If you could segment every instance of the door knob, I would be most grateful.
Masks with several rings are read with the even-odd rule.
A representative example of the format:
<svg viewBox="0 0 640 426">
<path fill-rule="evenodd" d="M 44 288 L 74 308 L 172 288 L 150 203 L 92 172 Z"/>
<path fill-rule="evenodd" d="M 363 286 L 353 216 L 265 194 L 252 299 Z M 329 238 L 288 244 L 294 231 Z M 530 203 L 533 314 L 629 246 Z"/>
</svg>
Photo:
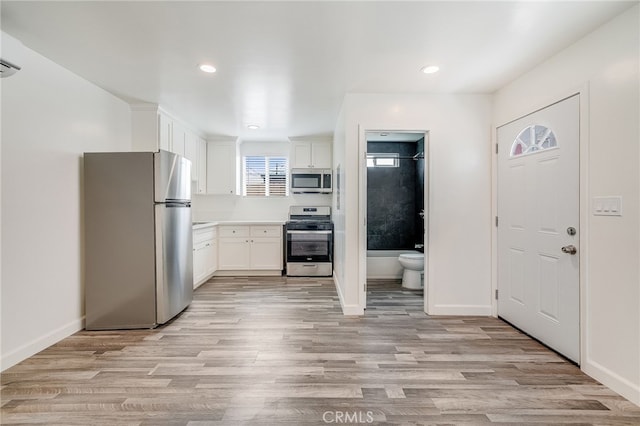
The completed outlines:
<svg viewBox="0 0 640 426">
<path fill-rule="evenodd" d="M 577 248 L 573 245 L 568 245 L 561 248 L 561 249 L 563 253 L 567 253 L 573 255 L 575 255 L 577 252 Z"/>
</svg>

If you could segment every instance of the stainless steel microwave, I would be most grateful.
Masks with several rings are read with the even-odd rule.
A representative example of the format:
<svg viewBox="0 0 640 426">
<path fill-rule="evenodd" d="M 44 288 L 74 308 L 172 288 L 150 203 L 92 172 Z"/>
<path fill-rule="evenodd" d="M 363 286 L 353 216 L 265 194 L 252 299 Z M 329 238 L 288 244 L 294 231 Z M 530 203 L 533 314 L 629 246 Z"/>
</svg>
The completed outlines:
<svg viewBox="0 0 640 426">
<path fill-rule="evenodd" d="M 292 193 L 332 193 L 332 169 L 308 169 L 292 169 L 291 172 L 290 184 Z"/>
</svg>

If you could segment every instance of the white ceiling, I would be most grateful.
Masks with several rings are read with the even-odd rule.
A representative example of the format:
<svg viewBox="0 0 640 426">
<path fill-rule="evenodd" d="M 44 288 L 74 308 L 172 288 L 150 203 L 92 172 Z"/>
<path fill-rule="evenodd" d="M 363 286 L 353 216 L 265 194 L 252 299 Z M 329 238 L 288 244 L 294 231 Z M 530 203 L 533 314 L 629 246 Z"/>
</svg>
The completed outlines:
<svg viewBox="0 0 640 426">
<path fill-rule="evenodd" d="M 527 2 L 338 1 L 258 2 L 237 1 L 107 2 L 18 2 L 1 1 L 1 29 L 61 65 L 130 102 L 155 102 L 209 135 L 232 135 L 251 140 L 282 140 L 289 137 L 332 133 L 345 93 L 435 92 L 444 93 L 491 93 L 636 3 L 611 1 Z M 213 63 L 219 71 L 207 76 L 196 67 L 204 62 Z M 418 72 L 427 64 L 439 64 L 441 71 L 431 76 Z M 260 130 L 247 130 L 248 123 L 261 125 Z"/>
</svg>

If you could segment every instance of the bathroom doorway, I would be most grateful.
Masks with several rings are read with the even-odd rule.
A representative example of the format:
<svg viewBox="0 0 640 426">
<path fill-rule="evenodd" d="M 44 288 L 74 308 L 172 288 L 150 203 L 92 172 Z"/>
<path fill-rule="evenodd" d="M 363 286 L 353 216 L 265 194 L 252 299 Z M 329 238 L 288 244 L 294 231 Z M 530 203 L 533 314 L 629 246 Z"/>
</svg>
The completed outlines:
<svg viewBox="0 0 640 426">
<path fill-rule="evenodd" d="M 365 144 L 361 144 L 361 149 L 365 149 L 363 156 L 364 162 L 360 175 L 362 180 L 360 203 L 364 235 L 361 235 L 361 270 L 364 277 L 364 307 L 375 298 L 377 305 L 380 297 L 401 309 L 418 305 L 423 312 L 426 288 L 406 288 L 402 286 L 403 268 L 398 259 L 401 254 L 425 254 L 426 243 L 428 210 L 428 133 L 424 131 L 390 131 L 366 130 L 363 135 Z"/>
</svg>

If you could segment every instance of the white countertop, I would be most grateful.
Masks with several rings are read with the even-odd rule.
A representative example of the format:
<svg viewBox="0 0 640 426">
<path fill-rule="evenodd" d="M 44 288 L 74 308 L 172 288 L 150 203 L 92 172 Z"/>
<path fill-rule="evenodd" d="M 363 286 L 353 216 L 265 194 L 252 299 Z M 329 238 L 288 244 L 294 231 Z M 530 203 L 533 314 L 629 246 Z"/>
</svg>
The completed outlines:
<svg viewBox="0 0 640 426">
<path fill-rule="evenodd" d="M 238 221 L 197 221 L 193 223 L 193 230 L 209 227 L 215 226 L 234 225 L 262 225 L 267 226 L 271 225 L 280 226 L 284 225 L 285 221 L 271 221 L 249 220 L 242 220 Z"/>
</svg>

